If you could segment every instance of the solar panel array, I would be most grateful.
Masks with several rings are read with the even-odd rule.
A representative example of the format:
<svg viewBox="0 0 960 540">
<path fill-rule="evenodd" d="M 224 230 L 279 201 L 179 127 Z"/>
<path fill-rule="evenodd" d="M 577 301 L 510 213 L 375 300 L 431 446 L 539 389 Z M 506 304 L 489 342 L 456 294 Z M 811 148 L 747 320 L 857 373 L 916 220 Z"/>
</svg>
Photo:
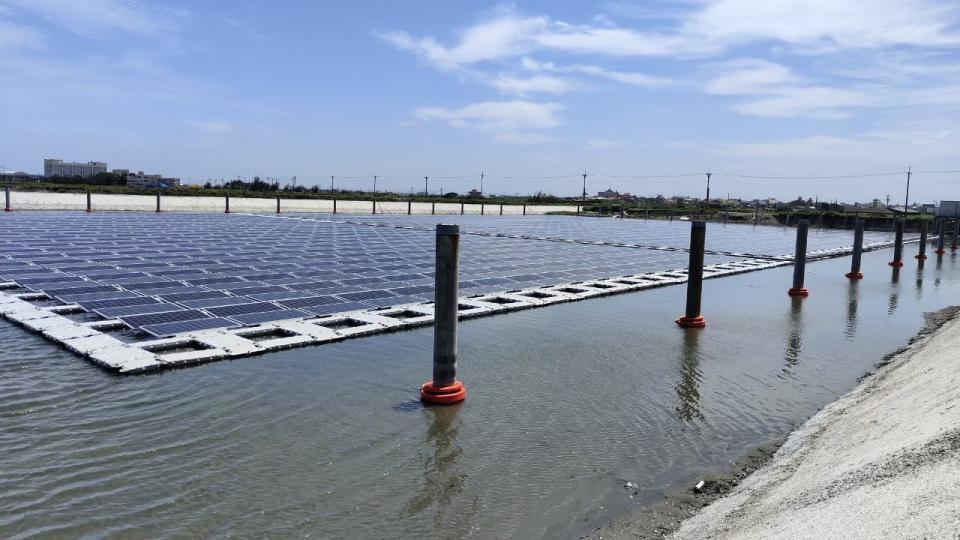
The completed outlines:
<svg viewBox="0 0 960 540">
<path fill-rule="evenodd" d="M 689 243 L 690 222 L 657 220 L 602 218 L 574 218 L 567 216 L 505 216 L 447 215 L 443 216 L 367 215 L 326 215 L 308 214 L 319 219 L 334 219 L 338 221 L 363 222 L 429 228 L 441 220 L 445 223 L 456 223 L 468 231 L 515 236 L 533 236 L 574 241 L 614 243 L 628 243 L 652 246 L 668 246 L 686 248 Z M 707 250 L 746 253 L 768 257 L 793 256 L 796 234 L 795 228 L 711 223 L 706 238 Z M 808 251 L 852 246 L 854 232 L 834 229 L 821 229 L 811 226 L 808 235 Z M 893 232 L 865 231 L 864 243 L 893 240 Z M 488 211 L 495 212 L 497 207 L 491 206 Z"/>
<path fill-rule="evenodd" d="M 433 300 L 434 233 L 430 230 L 371 226 L 312 219 L 296 219 L 245 215 L 33 212 L 14 212 L 0 217 L 0 281 L 15 281 L 25 292 L 38 291 L 65 303 L 73 303 L 107 319 L 118 318 L 130 327 L 157 336 L 211 328 L 224 328 Z M 476 295 L 684 267 L 688 258 L 684 252 L 619 249 L 614 247 L 465 235 L 461 242 L 461 295 Z M 707 265 L 732 261 L 731 257 L 707 256 Z"/>
</svg>

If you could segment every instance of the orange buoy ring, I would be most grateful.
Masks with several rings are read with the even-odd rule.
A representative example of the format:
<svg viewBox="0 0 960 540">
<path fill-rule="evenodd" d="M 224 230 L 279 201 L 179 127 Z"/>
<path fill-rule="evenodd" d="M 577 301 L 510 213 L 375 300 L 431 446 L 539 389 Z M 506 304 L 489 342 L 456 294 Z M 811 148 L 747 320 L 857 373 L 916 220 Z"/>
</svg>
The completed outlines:
<svg viewBox="0 0 960 540">
<path fill-rule="evenodd" d="M 433 382 L 429 381 L 423 384 L 420 389 L 421 401 L 432 404 L 447 405 L 457 403 L 463 401 L 466 397 L 466 390 L 461 381 L 455 380 L 451 385 L 440 387 L 434 387 Z"/>
<path fill-rule="evenodd" d="M 790 288 L 788 291 L 788 295 L 792 297 L 805 297 L 809 295 L 808 289 L 804 288 Z"/>
<path fill-rule="evenodd" d="M 689 317 L 684 316 L 675 320 L 676 324 L 682 328 L 704 328 L 706 324 L 704 317 L 700 316 L 693 317 Z"/>
<path fill-rule="evenodd" d="M 922 255 L 918 254 L 913 257 L 919 260 L 925 260 L 928 258 L 926 254 Z"/>
<path fill-rule="evenodd" d="M 904 262 L 895 260 L 888 263 L 889 266 L 896 267 L 900 267 L 904 266 Z"/>
<path fill-rule="evenodd" d="M 845 274 L 845 278 L 846 277 L 850 279 L 863 279 L 863 275 L 862 272 L 849 272 Z"/>
<path fill-rule="evenodd" d="M 943 249 L 939 249 L 935 250 L 935 252 L 936 254 L 941 255 L 945 254 L 945 250 Z"/>
</svg>

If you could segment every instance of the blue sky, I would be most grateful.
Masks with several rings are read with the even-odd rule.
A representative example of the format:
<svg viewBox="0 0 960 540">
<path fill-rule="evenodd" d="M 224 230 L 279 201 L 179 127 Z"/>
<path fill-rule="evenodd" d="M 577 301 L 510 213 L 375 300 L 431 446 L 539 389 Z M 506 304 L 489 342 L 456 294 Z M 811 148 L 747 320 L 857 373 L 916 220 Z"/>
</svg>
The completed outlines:
<svg viewBox="0 0 960 540">
<path fill-rule="evenodd" d="M 580 192 L 579 171 L 588 170 L 590 192 L 608 187 L 643 194 L 702 194 L 704 170 L 714 170 L 714 196 L 789 198 L 800 194 L 829 199 L 903 198 L 903 174 L 837 179 L 744 178 L 739 176 L 830 176 L 915 170 L 912 199 L 960 199 L 960 173 L 931 173 L 960 167 L 960 3 L 923 0 L 725 0 L 495 3 L 470 1 L 162 2 L 115 0 L 0 0 L 0 164 L 7 170 L 41 171 L 43 157 L 107 161 L 109 165 L 199 180 L 257 175 L 327 184 L 334 174 L 338 185 L 369 188 L 374 173 L 388 189 L 420 188 L 423 175 L 433 176 L 432 187 L 465 191 L 486 171 L 488 193 Z"/>
</svg>

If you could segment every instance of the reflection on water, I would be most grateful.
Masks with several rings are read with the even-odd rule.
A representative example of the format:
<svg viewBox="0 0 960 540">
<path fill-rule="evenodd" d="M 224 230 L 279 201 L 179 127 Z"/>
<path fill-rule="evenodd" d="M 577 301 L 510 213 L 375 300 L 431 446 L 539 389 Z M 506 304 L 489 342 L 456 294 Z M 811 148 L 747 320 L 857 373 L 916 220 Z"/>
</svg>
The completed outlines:
<svg viewBox="0 0 960 540">
<path fill-rule="evenodd" d="M 784 372 L 790 372 L 798 363 L 801 352 L 802 345 L 803 325 L 804 323 L 802 313 L 803 297 L 791 297 L 791 306 L 789 316 L 786 344 Z"/>
<path fill-rule="evenodd" d="M 922 293 L 924 274 L 925 273 L 923 265 L 922 260 L 921 260 L 917 270 L 915 282 L 914 297 L 917 301 L 922 298 Z"/>
<path fill-rule="evenodd" d="M 450 504 L 462 493 L 465 483 L 466 475 L 459 472 L 458 465 L 463 453 L 462 449 L 457 443 L 457 435 L 461 424 L 458 414 L 464 403 L 439 407 L 423 407 L 424 418 L 429 422 L 420 453 L 420 458 L 423 468 L 423 483 L 404 507 L 400 516 L 405 518 L 419 515 L 432 508 L 435 531 L 444 530 L 447 524 L 445 518 Z M 467 521 L 473 522 L 474 509 Z M 458 521 L 465 517 L 459 516 Z"/>
<path fill-rule="evenodd" d="M 899 285 L 900 267 L 892 267 L 891 284 L 891 291 L 888 300 L 888 309 L 887 313 L 892 316 L 896 311 L 898 306 L 900 287 Z"/>
<path fill-rule="evenodd" d="M 857 317 L 859 294 L 859 280 L 850 280 L 847 295 L 847 304 L 846 325 L 844 333 L 846 337 L 853 339 L 856 335 L 857 323 Z"/>
<path fill-rule="evenodd" d="M 700 406 L 700 397 L 699 386 L 701 378 L 700 366 L 701 360 L 700 339 L 701 329 L 687 329 L 682 331 L 682 344 L 679 373 L 680 377 L 679 383 L 675 387 L 678 399 L 677 412 L 679 418 L 685 422 L 690 422 L 695 419 L 702 419 L 703 415 Z"/>
</svg>

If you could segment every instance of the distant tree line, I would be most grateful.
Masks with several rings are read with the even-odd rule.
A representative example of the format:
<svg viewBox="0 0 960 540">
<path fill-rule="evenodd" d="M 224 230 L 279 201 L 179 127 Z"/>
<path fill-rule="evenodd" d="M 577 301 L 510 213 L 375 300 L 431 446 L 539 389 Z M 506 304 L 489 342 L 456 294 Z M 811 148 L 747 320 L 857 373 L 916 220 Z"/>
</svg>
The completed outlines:
<svg viewBox="0 0 960 540">
<path fill-rule="evenodd" d="M 42 182 L 47 183 L 73 185 L 89 185 L 112 186 L 125 186 L 127 182 L 126 176 L 108 172 L 86 177 L 71 177 L 59 176 L 45 177 Z"/>
</svg>

